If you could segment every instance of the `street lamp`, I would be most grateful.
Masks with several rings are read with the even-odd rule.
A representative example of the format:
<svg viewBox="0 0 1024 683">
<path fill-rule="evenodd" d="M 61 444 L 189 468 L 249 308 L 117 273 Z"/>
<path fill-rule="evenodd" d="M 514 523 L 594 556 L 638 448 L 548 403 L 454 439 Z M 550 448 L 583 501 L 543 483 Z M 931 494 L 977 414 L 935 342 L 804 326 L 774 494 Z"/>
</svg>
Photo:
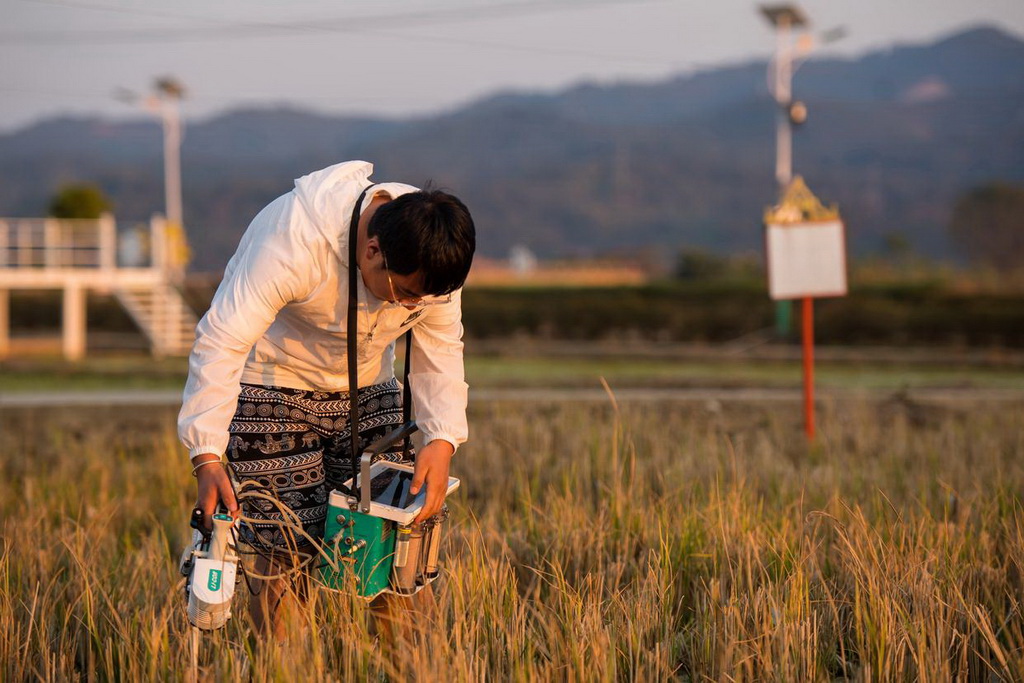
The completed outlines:
<svg viewBox="0 0 1024 683">
<path fill-rule="evenodd" d="M 775 174 L 781 198 L 792 178 L 792 120 L 789 113 L 792 103 L 793 48 L 791 34 L 794 28 L 801 29 L 807 26 L 808 22 L 801 9 L 794 5 L 760 6 L 761 12 L 774 27 L 776 34 L 776 50 L 768 68 L 769 89 L 776 103 L 776 151 Z M 780 338 L 788 337 L 791 327 L 792 304 L 787 300 L 776 301 L 775 312 L 775 333 Z M 807 117 L 805 107 L 801 121 Z"/>
<path fill-rule="evenodd" d="M 795 5 L 761 6 L 760 11 L 776 29 L 776 48 L 774 57 L 769 64 L 769 79 L 770 91 L 777 105 L 776 122 L 776 157 L 775 174 L 781 196 L 792 179 L 792 123 L 802 123 L 806 118 L 806 109 L 802 103 L 792 101 L 792 84 L 794 48 L 791 33 L 793 29 L 804 29 L 809 23 L 802 10 Z M 806 37 L 802 37 L 799 48 L 810 49 Z"/>
<path fill-rule="evenodd" d="M 762 5 L 759 10 L 776 31 L 776 46 L 774 55 L 768 66 L 768 79 L 769 89 L 776 103 L 776 150 L 775 175 L 781 198 L 791 182 L 793 173 L 792 148 L 792 128 L 807 121 L 807 109 L 804 103 L 792 98 L 792 82 L 793 74 L 802 61 L 796 61 L 805 57 L 814 49 L 814 38 L 806 31 L 810 23 L 802 9 L 794 4 Z M 791 325 L 791 301 L 781 300 L 776 303 L 775 330 L 779 338 L 788 336 Z M 838 27 L 824 33 L 820 40 L 824 44 L 836 41 L 845 36 L 845 29 Z M 794 41 L 793 30 L 800 30 L 800 36 Z"/>
<path fill-rule="evenodd" d="M 168 262 L 153 266 L 168 267 L 175 275 L 180 277 L 188 260 L 188 248 L 183 225 L 183 211 L 180 154 L 182 138 L 182 127 L 180 113 L 180 102 L 186 92 L 183 85 L 173 77 L 165 76 L 155 80 L 153 94 L 143 99 L 128 89 L 117 89 L 115 98 L 128 103 L 140 102 L 144 108 L 160 117 L 163 131 L 163 141 L 166 236 L 169 247 Z"/>
<path fill-rule="evenodd" d="M 162 120 L 164 136 L 164 169 L 166 214 L 168 222 L 179 229 L 183 229 L 183 220 L 180 159 L 181 135 L 180 103 L 185 91 L 180 82 L 170 77 L 162 77 L 155 82 L 155 94 L 146 100 L 147 108 L 158 113 Z"/>
<path fill-rule="evenodd" d="M 785 191 L 792 179 L 792 126 L 804 123 L 807 117 L 807 109 L 804 103 L 792 98 L 792 80 L 794 72 L 818 44 L 828 44 L 842 39 L 847 33 L 844 27 L 835 27 L 821 34 L 817 40 L 806 31 L 810 23 L 803 11 L 795 4 L 782 5 L 765 5 L 760 7 L 761 12 L 776 30 L 776 49 L 768 68 L 769 89 L 777 105 L 776 120 L 776 174 L 780 195 Z M 793 29 L 801 29 L 801 34 L 795 42 L 792 37 Z"/>
</svg>

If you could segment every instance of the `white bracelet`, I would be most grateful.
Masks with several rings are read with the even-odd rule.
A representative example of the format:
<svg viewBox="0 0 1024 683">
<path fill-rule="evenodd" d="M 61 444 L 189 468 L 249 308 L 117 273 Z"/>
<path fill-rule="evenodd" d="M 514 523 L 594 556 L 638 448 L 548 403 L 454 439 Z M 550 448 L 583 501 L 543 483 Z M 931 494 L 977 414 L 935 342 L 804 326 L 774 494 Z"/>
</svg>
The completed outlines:
<svg viewBox="0 0 1024 683">
<path fill-rule="evenodd" d="M 192 470 L 192 476 L 197 478 L 197 470 L 204 466 L 215 463 L 219 463 L 223 462 L 219 459 L 207 460 L 202 462 L 194 466 Z"/>
</svg>

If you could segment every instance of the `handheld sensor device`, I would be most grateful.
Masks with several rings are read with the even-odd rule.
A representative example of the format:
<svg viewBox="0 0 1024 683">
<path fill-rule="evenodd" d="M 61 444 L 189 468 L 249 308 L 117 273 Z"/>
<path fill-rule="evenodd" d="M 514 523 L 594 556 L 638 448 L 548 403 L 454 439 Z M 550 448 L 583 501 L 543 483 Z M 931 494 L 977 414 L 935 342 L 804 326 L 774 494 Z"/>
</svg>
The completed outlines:
<svg viewBox="0 0 1024 683">
<path fill-rule="evenodd" d="M 448 508 L 418 524 L 412 523 L 425 504 L 426 488 L 413 497 L 410 492 L 414 470 L 411 466 L 385 461 L 373 462 L 373 457 L 416 431 L 416 422 L 410 422 L 376 442 L 360 456 L 358 474 L 345 482 L 348 492 L 333 490 L 330 496 L 325 528 L 324 551 L 330 560 L 321 568 L 321 580 L 329 588 L 351 590 L 369 600 L 384 592 L 408 595 L 416 593 L 438 576 L 442 535 Z M 460 481 L 449 476 L 446 496 L 458 488 Z"/>
<path fill-rule="evenodd" d="M 233 533 L 234 519 L 221 511 L 213 515 L 213 531 L 206 531 L 202 524 L 203 512 L 197 508 L 193 511 L 190 524 L 195 531 L 193 546 L 181 567 L 182 573 L 188 576 L 185 588 L 188 601 L 187 612 L 190 623 L 201 630 L 210 631 L 224 627 L 231 615 L 231 602 L 235 589 L 238 560 Z"/>
</svg>

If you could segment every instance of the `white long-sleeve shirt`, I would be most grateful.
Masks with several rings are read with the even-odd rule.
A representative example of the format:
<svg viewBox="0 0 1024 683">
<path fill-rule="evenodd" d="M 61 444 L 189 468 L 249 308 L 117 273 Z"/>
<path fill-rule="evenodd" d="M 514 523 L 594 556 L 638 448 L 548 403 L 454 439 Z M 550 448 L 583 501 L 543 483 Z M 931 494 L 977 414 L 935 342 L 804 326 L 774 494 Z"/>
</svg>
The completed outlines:
<svg viewBox="0 0 1024 683">
<path fill-rule="evenodd" d="M 351 160 L 297 179 L 294 190 L 273 201 L 253 219 L 228 265 L 209 310 L 197 326 L 197 339 L 189 359 L 189 372 L 178 422 L 179 436 L 192 457 L 201 453 L 224 454 L 229 439 L 228 430 L 242 383 L 337 392 L 348 390 L 347 357 L 348 243 L 352 208 L 360 193 L 371 184 L 372 164 Z M 361 388 L 394 378 L 394 341 L 412 326 L 414 338 L 409 379 L 417 421 L 426 442 L 441 438 L 457 448 L 468 436 L 466 413 L 468 390 L 464 377 L 460 290 L 454 292 L 450 303 L 409 310 L 374 298 L 358 276 L 358 383 Z M 373 197 L 383 192 L 393 198 L 418 189 L 402 183 L 376 184 L 363 200 L 364 211 Z"/>
</svg>

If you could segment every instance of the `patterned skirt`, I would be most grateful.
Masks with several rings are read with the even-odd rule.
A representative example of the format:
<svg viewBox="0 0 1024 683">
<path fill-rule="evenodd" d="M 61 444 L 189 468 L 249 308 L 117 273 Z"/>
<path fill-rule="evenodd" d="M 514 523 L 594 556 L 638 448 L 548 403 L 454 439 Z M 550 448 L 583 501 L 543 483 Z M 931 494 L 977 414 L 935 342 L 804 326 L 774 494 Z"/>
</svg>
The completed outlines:
<svg viewBox="0 0 1024 683">
<path fill-rule="evenodd" d="M 277 498 L 297 516 L 307 534 L 315 539 L 322 539 L 330 490 L 340 488 L 351 476 L 351 446 L 348 392 L 327 392 L 242 384 L 236 411 L 229 428 L 230 438 L 227 454 L 230 465 L 239 483 L 254 480 L 262 492 Z M 402 390 L 396 378 L 384 383 L 361 388 L 358 393 L 359 436 L 361 450 L 400 425 L 402 421 Z M 243 502 L 245 515 L 267 522 L 242 525 L 242 539 L 253 546 L 289 548 L 308 546 L 307 542 L 282 531 L 283 514 L 269 501 L 257 498 Z M 380 458 L 398 462 L 402 460 L 402 444 L 398 443 Z"/>
</svg>

